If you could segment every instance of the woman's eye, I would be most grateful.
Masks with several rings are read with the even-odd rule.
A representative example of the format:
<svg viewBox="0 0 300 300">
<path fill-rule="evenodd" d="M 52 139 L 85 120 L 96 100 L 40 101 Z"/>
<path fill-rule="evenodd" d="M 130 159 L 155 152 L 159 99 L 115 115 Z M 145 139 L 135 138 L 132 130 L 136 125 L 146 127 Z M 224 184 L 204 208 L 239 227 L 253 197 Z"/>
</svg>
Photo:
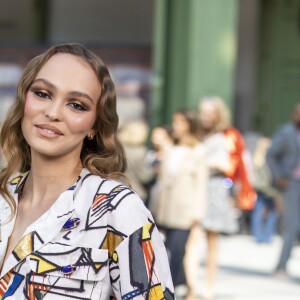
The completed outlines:
<svg viewBox="0 0 300 300">
<path fill-rule="evenodd" d="M 50 95 L 47 93 L 42 91 L 36 90 L 35 89 L 34 94 L 41 98 L 44 98 L 51 99 Z"/>
<path fill-rule="evenodd" d="M 87 109 L 86 107 L 81 104 L 73 102 L 74 103 L 70 103 L 69 106 L 77 110 L 86 111 Z"/>
</svg>

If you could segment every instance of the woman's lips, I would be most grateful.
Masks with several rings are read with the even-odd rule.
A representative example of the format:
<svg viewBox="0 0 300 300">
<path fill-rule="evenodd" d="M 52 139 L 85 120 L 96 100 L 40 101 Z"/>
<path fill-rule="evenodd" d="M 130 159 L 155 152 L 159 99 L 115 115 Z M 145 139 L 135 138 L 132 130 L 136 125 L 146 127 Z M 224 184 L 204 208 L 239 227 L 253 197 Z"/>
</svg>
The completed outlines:
<svg viewBox="0 0 300 300">
<path fill-rule="evenodd" d="M 36 126 L 43 135 L 47 134 L 45 135 L 47 136 L 60 136 L 64 134 L 57 128 L 53 126 L 45 124 L 40 124 L 42 125 L 36 125 Z"/>
</svg>

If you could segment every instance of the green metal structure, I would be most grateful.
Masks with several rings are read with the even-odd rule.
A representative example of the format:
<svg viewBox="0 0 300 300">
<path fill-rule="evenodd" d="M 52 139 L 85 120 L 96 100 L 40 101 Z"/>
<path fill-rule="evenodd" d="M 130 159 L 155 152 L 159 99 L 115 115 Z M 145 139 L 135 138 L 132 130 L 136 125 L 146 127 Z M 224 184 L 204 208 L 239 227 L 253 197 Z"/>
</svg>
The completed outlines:
<svg viewBox="0 0 300 300">
<path fill-rule="evenodd" d="M 300 4 L 300 0 L 265 0 L 260 2 L 262 6 L 261 23 L 260 58 L 259 65 L 257 98 L 255 104 L 256 110 L 254 122 L 255 128 L 259 131 L 269 135 L 281 124 L 289 120 L 295 103 L 300 101 Z"/>
<path fill-rule="evenodd" d="M 152 124 L 169 123 L 173 112 L 184 107 L 197 109 L 199 101 L 202 97 L 210 95 L 220 95 L 231 108 L 233 95 L 233 83 L 236 58 L 236 25 L 239 0 L 156 0 L 155 6 L 154 37 L 154 55 L 153 59 L 154 73 L 152 101 Z"/>
</svg>

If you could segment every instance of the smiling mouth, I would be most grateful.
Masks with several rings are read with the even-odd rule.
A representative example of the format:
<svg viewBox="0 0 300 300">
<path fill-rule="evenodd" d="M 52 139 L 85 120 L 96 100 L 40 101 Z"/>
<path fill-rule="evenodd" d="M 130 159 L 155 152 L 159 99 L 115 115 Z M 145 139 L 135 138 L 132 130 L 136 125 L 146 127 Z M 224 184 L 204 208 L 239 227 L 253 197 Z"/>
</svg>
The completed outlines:
<svg viewBox="0 0 300 300">
<path fill-rule="evenodd" d="M 40 128 L 41 129 L 50 134 L 56 134 L 54 135 L 58 134 L 60 133 L 58 133 L 48 129 Z"/>
<path fill-rule="evenodd" d="M 55 135 L 63 135 L 59 130 L 55 131 L 57 130 L 54 130 L 47 128 L 43 126 L 39 126 L 37 125 L 36 127 L 45 132 L 48 134 Z"/>
</svg>

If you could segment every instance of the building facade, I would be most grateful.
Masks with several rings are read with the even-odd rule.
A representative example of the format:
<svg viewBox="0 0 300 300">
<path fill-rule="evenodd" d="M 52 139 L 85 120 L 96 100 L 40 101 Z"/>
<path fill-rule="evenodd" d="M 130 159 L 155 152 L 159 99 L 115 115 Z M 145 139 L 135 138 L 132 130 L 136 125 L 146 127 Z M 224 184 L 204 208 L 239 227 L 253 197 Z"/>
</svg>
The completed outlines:
<svg viewBox="0 0 300 300">
<path fill-rule="evenodd" d="M 42 0 L 1 0 L 0 19 L 0 63 L 20 65 L 49 45 L 69 41 L 74 41 L 87 44 L 107 62 L 115 74 L 116 80 L 131 84 L 118 87 L 120 98 L 129 96 L 141 98 L 144 106 L 139 108 L 142 115 L 154 125 L 170 122 L 172 113 L 178 109 L 188 107 L 197 109 L 199 101 L 202 97 L 210 95 L 219 95 L 226 101 L 233 114 L 233 122 L 242 132 L 257 131 L 270 135 L 278 125 L 288 120 L 293 106 L 299 100 L 300 54 L 299 48 L 300 38 L 300 0 L 127 0 Z M 122 102 L 123 108 L 128 106 Z M 127 104 L 133 105 L 134 101 Z"/>
</svg>

